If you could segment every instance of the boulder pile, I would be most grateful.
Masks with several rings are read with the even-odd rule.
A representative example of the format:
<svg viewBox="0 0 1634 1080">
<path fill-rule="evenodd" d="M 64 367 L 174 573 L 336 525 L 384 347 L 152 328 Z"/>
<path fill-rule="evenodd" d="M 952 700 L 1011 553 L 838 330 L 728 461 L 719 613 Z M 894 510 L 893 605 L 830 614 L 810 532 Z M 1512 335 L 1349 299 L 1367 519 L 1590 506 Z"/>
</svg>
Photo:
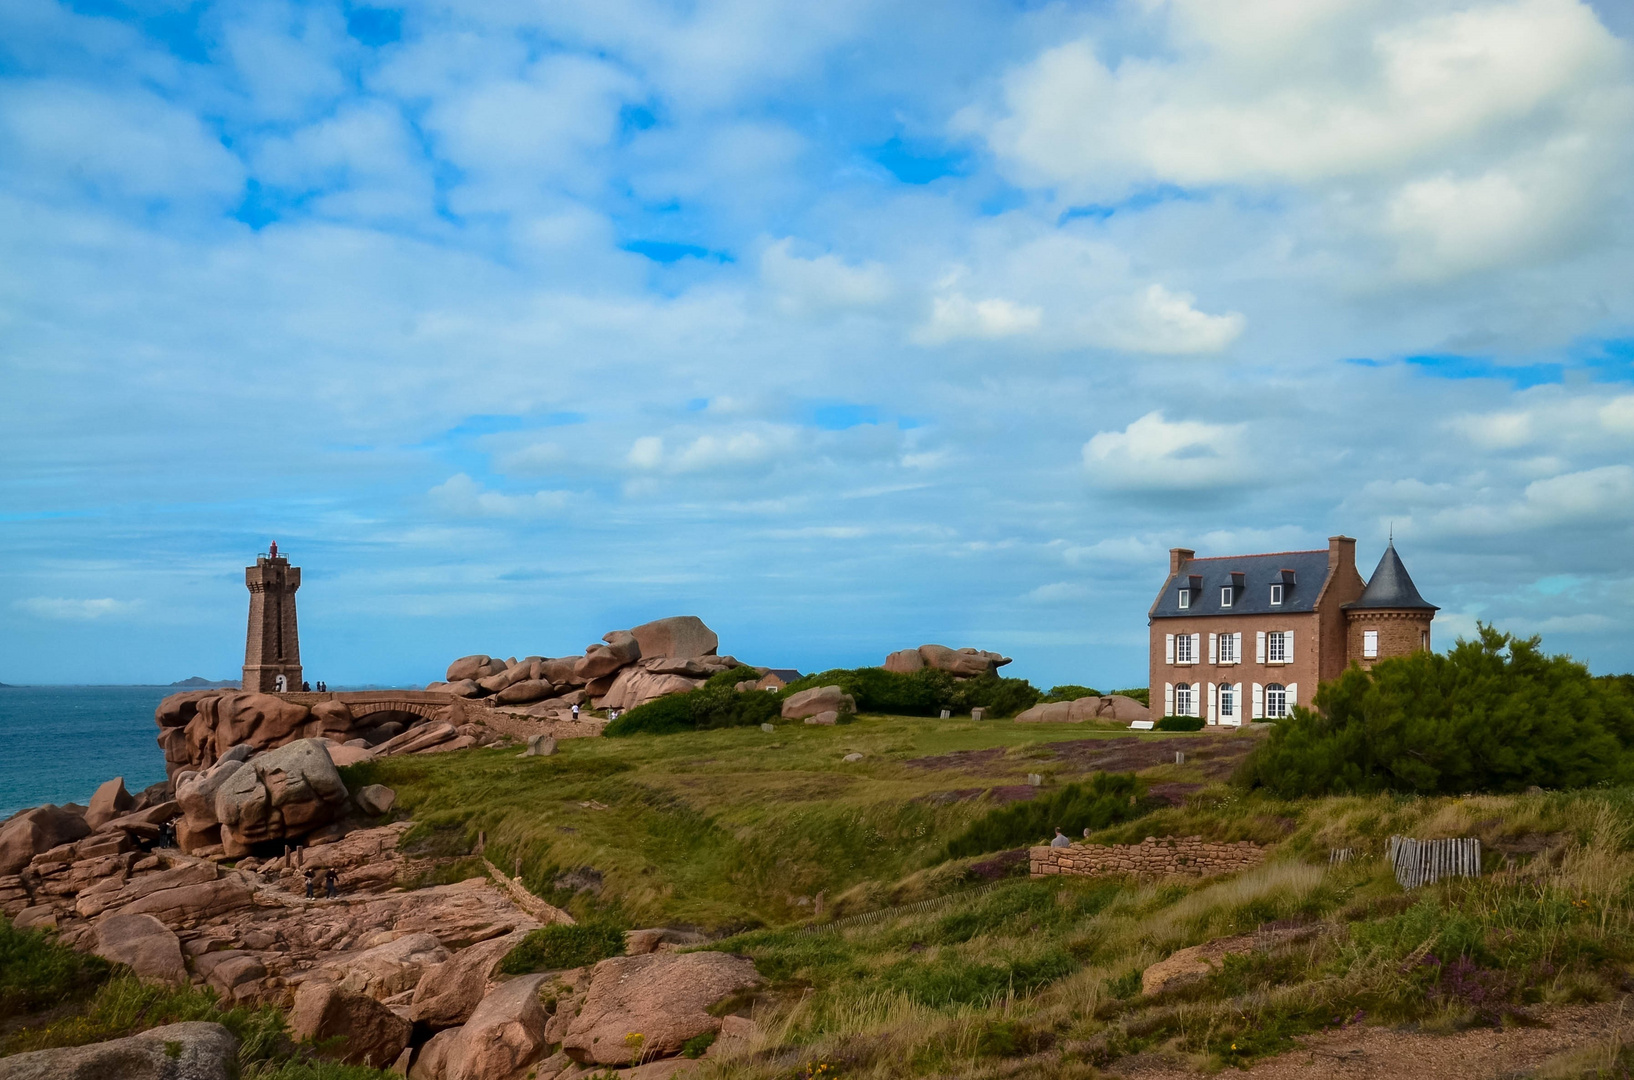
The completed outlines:
<svg viewBox="0 0 1634 1080">
<path fill-rule="evenodd" d="M 715 674 L 741 666 L 732 656 L 717 656 L 718 636 L 695 616 L 674 616 L 604 635 L 602 642 L 590 645 L 582 656 L 506 658 L 477 654 L 456 659 L 446 671 L 446 681 L 429 684 L 426 690 L 447 692 L 461 698 L 481 699 L 495 706 L 514 708 L 535 716 L 557 715 L 577 704 L 610 709 L 629 709 L 664 696 L 694 690 Z"/>
<path fill-rule="evenodd" d="M 1016 716 L 1016 722 L 1041 722 L 1074 723 L 1103 720 L 1127 723 L 1151 718 L 1149 708 L 1133 698 L 1121 695 L 1089 696 L 1070 701 L 1041 703 L 1025 710 Z"/>
<path fill-rule="evenodd" d="M 963 678 L 994 674 L 998 668 L 1011 663 L 1012 659 L 998 653 L 968 648 L 952 649 L 941 645 L 927 644 L 914 649 L 906 649 L 890 653 L 883 664 L 885 670 L 901 673 L 911 673 L 928 668 L 947 672 L 958 678 Z"/>
</svg>

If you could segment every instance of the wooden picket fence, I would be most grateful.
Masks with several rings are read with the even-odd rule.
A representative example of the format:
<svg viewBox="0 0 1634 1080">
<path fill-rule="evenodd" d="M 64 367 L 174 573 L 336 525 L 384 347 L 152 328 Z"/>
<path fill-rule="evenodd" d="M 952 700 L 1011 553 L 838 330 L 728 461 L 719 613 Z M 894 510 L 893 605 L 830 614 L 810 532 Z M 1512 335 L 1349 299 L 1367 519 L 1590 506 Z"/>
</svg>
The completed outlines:
<svg viewBox="0 0 1634 1080">
<path fill-rule="evenodd" d="M 1479 838 L 1457 838 L 1423 841 L 1407 837 L 1391 836 L 1386 854 L 1393 867 L 1396 878 L 1403 888 L 1410 889 L 1432 883 L 1446 877 L 1479 877 L 1481 872 L 1481 849 Z"/>
</svg>

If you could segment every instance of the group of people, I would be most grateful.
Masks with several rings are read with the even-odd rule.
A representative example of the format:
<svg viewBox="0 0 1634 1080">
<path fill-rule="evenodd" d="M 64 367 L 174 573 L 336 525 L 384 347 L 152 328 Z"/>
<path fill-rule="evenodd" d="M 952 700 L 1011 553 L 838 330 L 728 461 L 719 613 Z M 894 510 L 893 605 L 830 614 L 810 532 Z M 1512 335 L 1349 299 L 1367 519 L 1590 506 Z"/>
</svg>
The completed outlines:
<svg viewBox="0 0 1634 1080">
<path fill-rule="evenodd" d="M 274 679 L 274 692 L 279 693 L 289 692 L 289 679 L 284 673 L 278 673 Z M 314 688 L 311 682 L 303 680 L 300 686 L 300 692 L 313 692 Z M 323 681 L 319 681 L 316 685 L 317 692 L 327 692 L 327 684 Z"/>
<path fill-rule="evenodd" d="M 325 897 L 330 899 L 337 898 L 339 894 L 337 874 L 332 867 L 320 872 L 314 868 L 305 869 L 306 899 L 315 899 L 315 888 L 321 883 L 324 889 Z"/>
</svg>

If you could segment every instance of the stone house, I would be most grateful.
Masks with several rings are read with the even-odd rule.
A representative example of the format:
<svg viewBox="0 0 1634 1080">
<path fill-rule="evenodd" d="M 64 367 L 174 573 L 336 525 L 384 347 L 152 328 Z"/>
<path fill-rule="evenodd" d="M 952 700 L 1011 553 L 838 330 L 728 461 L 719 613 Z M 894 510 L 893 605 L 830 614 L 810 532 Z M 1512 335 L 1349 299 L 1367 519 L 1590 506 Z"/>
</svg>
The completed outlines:
<svg viewBox="0 0 1634 1080">
<path fill-rule="evenodd" d="M 1313 695 L 1319 683 L 1337 677 L 1352 661 L 1368 669 L 1378 660 L 1430 648 L 1430 626 L 1437 608 L 1422 599 L 1391 542 L 1369 581 L 1364 582 L 1355 566 L 1355 539 L 1336 535 L 1324 550 L 1198 558 L 1191 549 L 1171 548 L 1169 573 L 1149 613 L 1150 694 L 1154 714 L 1201 717 L 1211 724 L 1237 726 L 1247 720 L 1276 719 Z"/>
</svg>

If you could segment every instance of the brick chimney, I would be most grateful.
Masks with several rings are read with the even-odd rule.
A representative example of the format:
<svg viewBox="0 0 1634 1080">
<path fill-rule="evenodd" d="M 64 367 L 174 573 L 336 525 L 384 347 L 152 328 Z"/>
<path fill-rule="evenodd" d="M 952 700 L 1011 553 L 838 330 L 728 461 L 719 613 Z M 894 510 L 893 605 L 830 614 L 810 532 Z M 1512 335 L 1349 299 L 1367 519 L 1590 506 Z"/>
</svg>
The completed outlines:
<svg viewBox="0 0 1634 1080">
<path fill-rule="evenodd" d="M 1356 539 L 1342 535 L 1329 537 L 1329 560 L 1330 580 L 1332 580 L 1334 572 L 1347 567 L 1354 571 L 1355 567 L 1355 551 Z"/>
<path fill-rule="evenodd" d="M 1170 548 L 1170 575 L 1177 573 L 1195 557 L 1195 551 L 1191 549 L 1179 548 Z"/>
</svg>

